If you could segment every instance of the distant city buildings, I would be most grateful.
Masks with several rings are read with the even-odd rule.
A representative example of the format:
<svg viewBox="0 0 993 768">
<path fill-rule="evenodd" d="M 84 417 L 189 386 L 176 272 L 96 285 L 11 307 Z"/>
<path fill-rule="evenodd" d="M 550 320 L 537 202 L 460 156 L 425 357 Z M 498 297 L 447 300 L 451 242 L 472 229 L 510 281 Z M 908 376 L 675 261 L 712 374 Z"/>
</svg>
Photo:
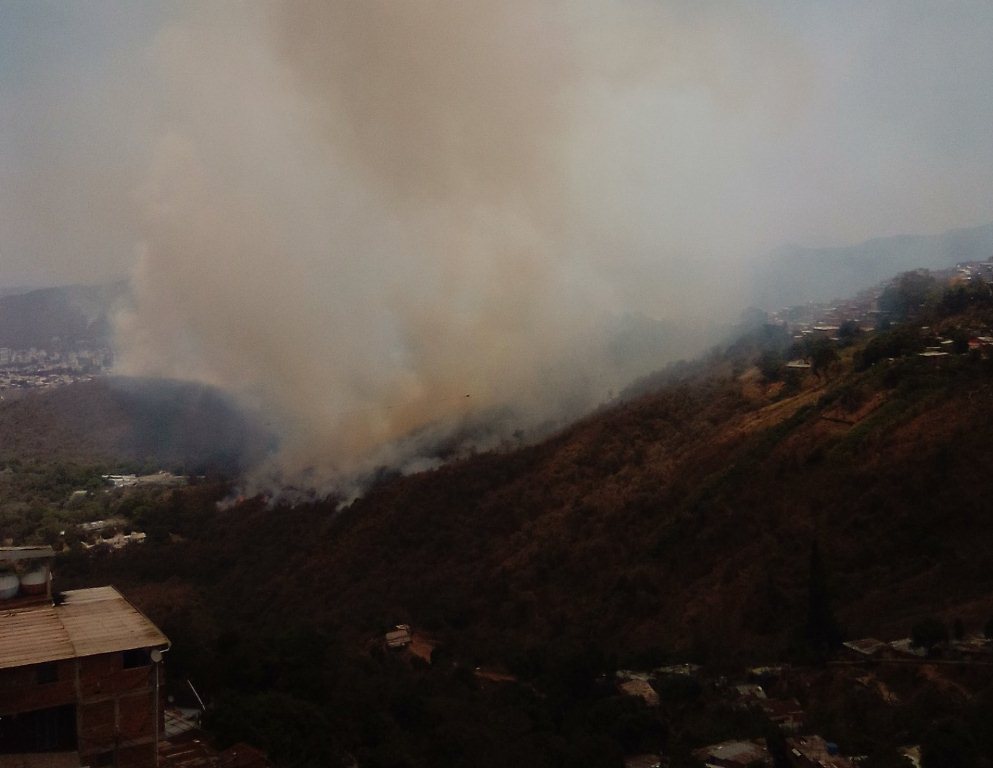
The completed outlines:
<svg viewBox="0 0 993 768">
<path fill-rule="evenodd" d="M 34 347 L 23 349 L 0 347 L 0 397 L 5 392 L 15 392 L 20 390 L 45 389 L 91 379 L 108 371 L 113 364 L 113 353 L 109 348 L 103 347 L 71 349 L 41 349 Z"/>
</svg>

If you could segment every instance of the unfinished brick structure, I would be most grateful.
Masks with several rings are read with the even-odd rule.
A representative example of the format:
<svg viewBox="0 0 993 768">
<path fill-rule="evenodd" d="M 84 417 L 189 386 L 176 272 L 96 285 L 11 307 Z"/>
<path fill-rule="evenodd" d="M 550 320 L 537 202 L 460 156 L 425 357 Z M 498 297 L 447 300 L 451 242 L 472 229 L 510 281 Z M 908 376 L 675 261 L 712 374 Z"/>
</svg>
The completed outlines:
<svg viewBox="0 0 993 768">
<path fill-rule="evenodd" d="M 0 598 L 0 768 L 7 765 L 118 766 L 125 768 L 151 768 L 156 765 L 158 739 L 163 729 L 159 697 L 161 651 L 169 647 L 168 639 L 112 586 L 71 591 L 51 597 L 50 574 L 46 569 L 46 591 L 37 590 L 38 570 L 47 568 L 53 552 L 40 549 L 0 549 L 0 566 L 6 574 L 28 574 L 28 589 Z"/>
</svg>

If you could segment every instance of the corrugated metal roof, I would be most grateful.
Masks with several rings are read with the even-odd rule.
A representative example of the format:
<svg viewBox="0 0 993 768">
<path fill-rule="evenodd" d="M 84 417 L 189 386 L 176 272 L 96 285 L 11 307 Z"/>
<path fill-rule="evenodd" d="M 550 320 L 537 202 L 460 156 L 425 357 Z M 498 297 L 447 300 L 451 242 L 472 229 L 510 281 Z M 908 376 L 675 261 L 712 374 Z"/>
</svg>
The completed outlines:
<svg viewBox="0 0 993 768">
<path fill-rule="evenodd" d="M 74 657 L 74 649 L 67 632 L 52 606 L 42 605 L 18 609 L 14 609 L 0 613 L 0 668 L 8 668 Z"/>
<path fill-rule="evenodd" d="M 65 659 L 142 648 L 167 645 L 168 641 L 155 625 L 136 609 L 113 586 L 65 592 L 63 604 L 34 606 L 0 612 L 0 669 L 36 664 Z"/>
</svg>

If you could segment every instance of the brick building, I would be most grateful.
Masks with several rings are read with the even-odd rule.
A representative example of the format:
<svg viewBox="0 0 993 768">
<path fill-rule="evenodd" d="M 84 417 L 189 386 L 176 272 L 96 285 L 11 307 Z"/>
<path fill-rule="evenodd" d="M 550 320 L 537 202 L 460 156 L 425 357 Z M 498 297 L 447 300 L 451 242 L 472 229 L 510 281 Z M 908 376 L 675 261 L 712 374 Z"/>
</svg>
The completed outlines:
<svg viewBox="0 0 993 768">
<path fill-rule="evenodd" d="M 155 766 L 162 721 L 159 695 L 161 654 L 170 645 L 166 637 L 113 587 L 76 590 L 52 595 L 50 566 L 54 555 L 49 548 L 0 548 L 0 584 L 12 585 L 0 593 L 0 768 L 44 766 L 67 768 L 74 766 L 141 768 Z"/>
</svg>

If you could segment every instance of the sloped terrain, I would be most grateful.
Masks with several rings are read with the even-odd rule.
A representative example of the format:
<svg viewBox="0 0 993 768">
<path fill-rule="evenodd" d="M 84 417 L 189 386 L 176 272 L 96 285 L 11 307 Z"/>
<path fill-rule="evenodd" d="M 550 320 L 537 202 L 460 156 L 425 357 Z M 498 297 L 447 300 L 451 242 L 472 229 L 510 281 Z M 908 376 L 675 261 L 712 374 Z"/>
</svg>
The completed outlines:
<svg viewBox="0 0 993 768">
<path fill-rule="evenodd" d="M 816 540 L 825 556 L 838 615 L 852 635 L 906 633 L 914 619 L 933 613 L 979 622 L 993 610 L 993 577 L 986 566 L 993 541 L 989 496 L 993 486 L 993 381 L 988 361 L 961 357 L 939 369 L 924 359 L 910 357 L 862 373 L 838 371 L 826 382 L 811 377 L 797 393 L 763 402 L 748 398 L 731 362 L 711 363 L 672 381 L 663 389 L 590 417 L 546 443 L 509 453 L 481 455 L 428 473 L 387 481 L 340 513 L 330 503 L 271 511 L 252 501 L 221 512 L 205 506 L 186 546 L 168 557 L 192 570 L 180 578 L 208 578 L 213 590 L 267 606 L 258 621 L 280 622 L 286 612 L 305 611 L 310 620 L 340 625 L 359 636 L 401 620 L 428 627 L 481 658 L 503 661 L 556 638 L 593 639 L 618 656 L 693 654 L 700 658 L 787 654 L 806 618 L 809 550 Z M 838 411 L 859 415 L 865 401 L 881 402 L 852 425 L 837 420 Z"/>
<path fill-rule="evenodd" d="M 0 403 L 0 459 L 8 460 L 102 464 L 128 463 L 147 464 L 151 470 L 165 466 L 199 473 L 209 468 L 235 472 L 249 465 L 267 448 L 263 433 L 222 394 L 205 386 L 179 382 L 118 377 L 76 383 L 53 389 L 28 393 L 20 398 Z"/>
<path fill-rule="evenodd" d="M 545 642 L 561 636 L 596 637 L 620 654 L 660 648 L 736 655 L 754 647 L 767 653 L 785 650 L 806 609 L 808 556 L 815 540 L 827 555 L 840 617 L 856 633 L 908 630 L 910 619 L 927 613 L 992 612 L 993 578 L 986 567 L 993 537 L 989 499 L 993 455 L 990 407 L 993 391 L 984 362 L 938 373 L 910 359 L 887 403 L 851 427 L 823 419 L 844 387 L 859 386 L 860 376 L 757 409 L 745 400 L 734 378 L 678 385 L 586 421 L 549 443 L 507 456 L 489 456 L 381 487 L 328 526 L 319 554 L 302 560 L 299 587 L 310 584 L 354 618 L 365 617 L 370 628 L 390 616 L 470 631 L 472 645 Z"/>
<path fill-rule="evenodd" d="M 719 671 L 754 663 L 808 660 L 814 594 L 836 617 L 843 636 L 903 637 L 927 615 L 977 631 L 993 614 L 993 504 L 993 361 L 978 351 L 933 359 L 919 356 L 925 333 L 953 334 L 992 322 L 987 298 L 958 312 L 939 308 L 885 332 L 862 334 L 815 374 L 765 375 L 755 364 L 769 345 L 788 345 L 774 329 L 763 329 L 696 364 L 678 366 L 631 389 L 627 400 L 590 416 L 542 444 L 507 452 L 482 454 L 423 474 L 385 480 L 344 509 L 335 501 L 269 510 L 262 499 L 218 505 L 230 489 L 204 484 L 176 494 L 156 514 L 173 537 L 97 560 L 73 553 L 62 563 L 62 586 L 113 582 L 128 591 L 174 640 L 173 669 L 196 678 L 212 699 L 212 726 L 227 739 L 254 739 L 285 764 L 309 764 L 353 751 L 364 765 L 619 765 L 621 752 L 663 746 L 670 754 L 737 735 L 760 734 L 763 726 L 725 709 L 669 709 L 655 718 L 598 682 L 601 671 L 692 660 Z M 952 714 L 965 722 L 985 711 L 988 683 L 967 674 L 910 673 L 896 700 L 875 683 L 841 672 L 810 683 L 810 715 L 843 736 L 846 750 L 891 749 Z M 430 634 L 438 646 L 431 667 L 382 655 L 376 638 L 401 621 Z M 475 665 L 516 676 L 521 685 L 482 687 L 469 670 Z"/>
</svg>

